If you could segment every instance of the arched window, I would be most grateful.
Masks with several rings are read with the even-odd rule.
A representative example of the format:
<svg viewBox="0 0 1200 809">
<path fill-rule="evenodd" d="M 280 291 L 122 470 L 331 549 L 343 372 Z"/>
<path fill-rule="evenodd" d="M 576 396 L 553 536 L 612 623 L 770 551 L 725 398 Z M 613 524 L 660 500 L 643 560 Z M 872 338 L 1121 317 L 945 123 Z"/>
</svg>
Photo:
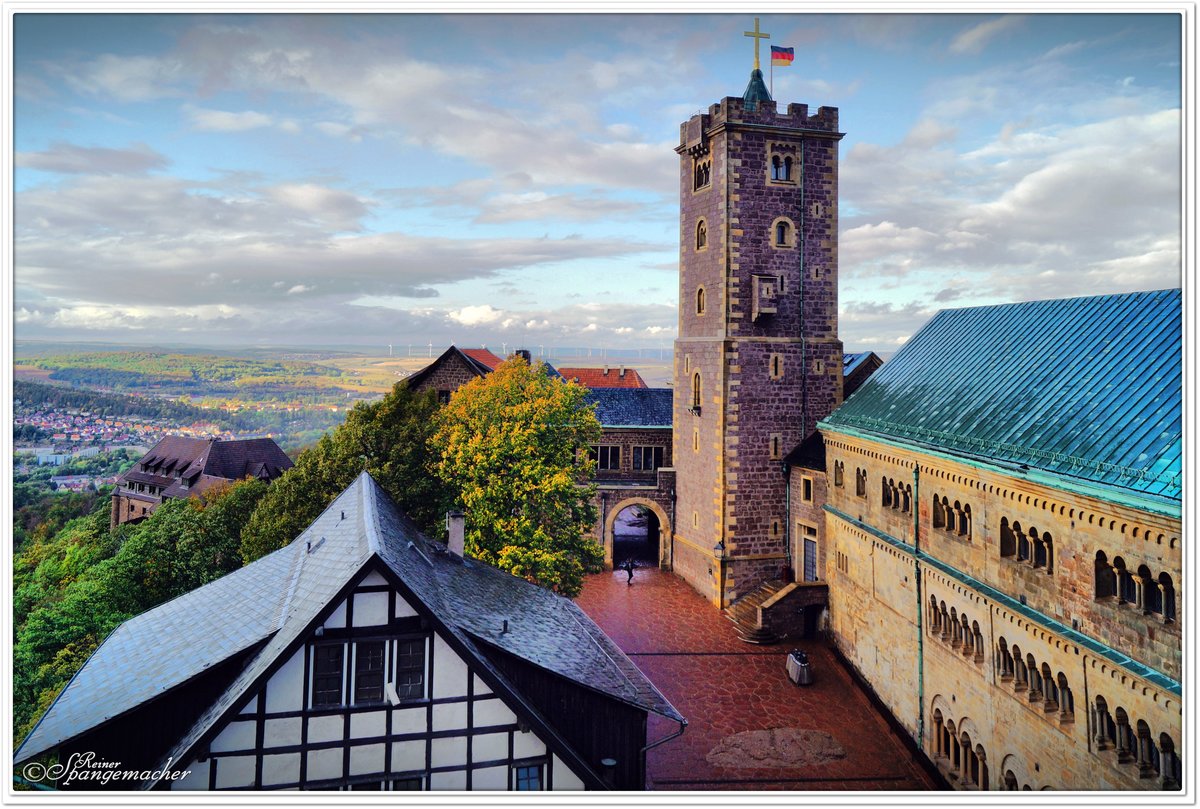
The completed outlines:
<svg viewBox="0 0 1200 809">
<path fill-rule="evenodd" d="M 1042 534 L 1042 539 L 1045 546 L 1046 560 L 1046 574 L 1052 574 L 1054 569 L 1054 551 L 1052 535 L 1047 532 Z"/>
<path fill-rule="evenodd" d="M 1116 725 L 1108 709 L 1106 700 L 1101 696 L 1097 696 L 1095 700 L 1093 717 L 1094 739 L 1097 751 L 1110 749 L 1115 745 Z"/>
<path fill-rule="evenodd" d="M 961 618 L 962 654 L 969 657 L 973 656 L 975 635 L 972 632 L 971 626 L 965 613 Z"/>
<path fill-rule="evenodd" d="M 1147 565 L 1140 565 L 1137 572 L 1139 589 L 1142 593 L 1142 606 L 1145 614 L 1162 614 L 1162 602 L 1161 593 Z"/>
<path fill-rule="evenodd" d="M 781 157 L 778 155 L 773 155 L 771 159 L 771 180 L 780 180 L 784 179 L 783 174 L 783 165 Z"/>
<path fill-rule="evenodd" d="M 980 628 L 978 622 L 972 622 L 972 627 L 974 654 L 974 662 L 981 663 L 984 661 L 984 653 L 983 640 Z"/>
<path fill-rule="evenodd" d="M 989 780 L 988 769 L 986 759 L 986 753 L 982 745 L 976 745 L 975 754 L 977 765 L 977 770 L 976 781 L 980 790 L 989 790 Z"/>
<path fill-rule="evenodd" d="M 1032 527 L 1029 530 L 1029 537 L 1032 543 L 1033 549 L 1033 557 L 1032 561 L 1034 567 L 1043 567 L 1046 563 L 1046 554 L 1045 547 L 1038 533 L 1036 528 Z"/>
<path fill-rule="evenodd" d="M 692 408 L 693 412 L 699 413 L 701 408 L 702 393 L 701 384 L 701 376 L 698 370 L 694 373 L 692 381 Z"/>
<path fill-rule="evenodd" d="M 934 730 L 933 734 L 935 749 L 935 757 L 944 757 L 946 754 L 943 737 L 944 727 L 944 721 L 940 709 L 935 709 L 933 715 Z"/>
<path fill-rule="evenodd" d="M 707 238 L 707 232 L 705 220 L 701 219 L 697 222 L 696 231 L 696 235 L 695 239 L 696 249 L 699 250 L 706 248 Z"/>
<path fill-rule="evenodd" d="M 1137 760 L 1139 767 L 1139 777 L 1144 778 L 1158 778 L 1161 764 L 1160 753 L 1147 724 L 1144 720 L 1138 720 L 1136 727 Z"/>
<path fill-rule="evenodd" d="M 783 174 L 782 179 L 786 181 L 790 181 L 792 177 L 792 166 L 793 162 L 792 157 L 788 156 L 783 159 Z"/>
<path fill-rule="evenodd" d="M 951 645 L 957 647 L 960 641 L 959 632 L 960 634 L 960 625 L 956 608 L 951 607 L 949 612 L 950 622 L 950 641 Z"/>
<path fill-rule="evenodd" d="M 1115 712 L 1115 740 L 1118 763 L 1129 763 L 1135 761 L 1133 731 L 1130 725 L 1128 716 L 1123 708 L 1117 708 Z"/>
<path fill-rule="evenodd" d="M 935 494 L 933 497 L 932 510 L 933 526 L 936 528 L 944 528 L 946 524 L 946 515 L 942 503 L 944 501 Z"/>
<path fill-rule="evenodd" d="M 696 314 L 701 315 L 705 314 L 706 304 L 706 295 L 704 287 L 700 286 L 697 290 L 696 295 Z"/>
<path fill-rule="evenodd" d="M 1013 678 L 1013 659 L 1007 648 L 1007 643 L 1005 639 L 1001 637 L 998 644 L 998 652 L 996 656 L 996 665 L 999 678 L 1003 681 L 1011 681 Z"/>
<path fill-rule="evenodd" d="M 1162 777 L 1162 790 L 1180 790 L 1182 780 L 1181 771 L 1181 763 L 1172 738 L 1164 732 L 1160 737 L 1160 749 L 1161 761 L 1160 770 Z"/>
<path fill-rule="evenodd" d="M 958 533 L 969 541 L 971 537 L 971 509 L 969 504 L 965 504 L 962 509 Z"/>
<path fill-rule="evenodd" d="M 887 478 L 881 478 L 881 502 L 884 507 L 889 507 L 893 505 L 891 489 L 889 487 Z"/>
<path fill-rule="evenodd" d="M 1175 620 L 1176 614 L 1175 596 L 1171 577 L 1166 573 L 1160 573 L 1158 580 L 1162 609 L 1162 614 L 1164 621 L 1171 622 Z"/>
<path fill-rule="evenodd" d="M 974 756 L 974 752 L 969 734 L 963 730 L 960 739 L 962 752 L 960 772 L 961 782 L 964 786 L 969 786 L 977 783 L 978 773 L 978 763 Z"/>
<path fill-rule="evenodd" d="M 856 471 L 856 495 L 860 497 L 866 497 L 867 481 L 867 474 L 865 469 L 857 468 Z"/>
<path fill-rule="evenodd" d="M 1070 688 L 1064 673 L 1059 672 L 1057 676 L 1057 686 L 1059 694 L 1060 716 L 1059 716 L 1061 722 L 1074 721 L 1074 711 L 1073 694 Z"/>
<path fill-rule="evenodd" d="M 1043 684 L 1044 692 L 1044 710 L 1048 713 L 1058 710 L 1059 704 L 1059 698 L 1057 681 L 1055 679 L 1048 664 L 1043 663 L 1041 667 L 1041 680 Z"/>
<path fill-rule="evenodd" d="M 1030 703 L 1041 700 L 1043 696 L 1041 675 L 1032 654 L 1027 654 L 1025 663 L 1028 677 L 1029 691 L 1027 696 Z"/>
<path fill-rule="evenodd" d="M 1030 551 L 1029 538 L 1022 530 L 1019 522 L 1014 522 L 1013 526 L 1013 530 L 1017 538 L 1017 559 L 1021 561 L 1030 559 Z"/>
<path fill-rule="evenodd" d="M 1006 791 L 1017 791 L 1019 790 L 1017 778 L 1011 769 L 1004 773 L 1003 790 Z"/>
<path fill-rule="evenodd" d="M 1011 527 L 1006 517 L 1001 519 L 1000 530 L 1000 553 L 1001 557 L 1010 557 L 1016 555 L 1016 538 Z"/>
<path fill-rule="evenodd" d="M 835 461 L 834 466 L 834 483 L 835 487 L 843 487 L 844 483 L 844 463 L 840 461 Z"/>
<path fill-rule="evenodd" d="M 1138 603 L 1137 585 L 1133 575 L 1127 570 L 1123 558 L 1119 556 L 1113 559 L 1113 571 L 1116 578 L 1117 586 L 1118 603 L 1131 603 L 1136 605 Z"/>
<path fill-rule="evenodd" d="M 780 220 L 775 223 L 774 230 L 774 244 L 778 247 L 789 247 L 793 244 L 791 236 L 792 232 L 791 226 L 789 222 L 785 220 Z"/>
<path fill-rule="evenodd" d="M 956 529 L 956 511 L 944 495 L 942 498 L 942 509 L 945 516 L 945 527 L 948 532 L 954 533 Z"/>
<path fill-rule="evenodd" d="M 902 506 L 902 511 L 906 513 L 911 513 L 912 505 L 912 488 L 911 484 L 907 484 L 903 489 Z"/>
<path fill-rule="evenodd" d="M 1109 598 L 1116 595 L 1116 582 L 1114 570 L 1107 560 L 1106 554 L 1102 551 L 1098 551 L 1095 560 L 1095 599 Z"/>
</svg>

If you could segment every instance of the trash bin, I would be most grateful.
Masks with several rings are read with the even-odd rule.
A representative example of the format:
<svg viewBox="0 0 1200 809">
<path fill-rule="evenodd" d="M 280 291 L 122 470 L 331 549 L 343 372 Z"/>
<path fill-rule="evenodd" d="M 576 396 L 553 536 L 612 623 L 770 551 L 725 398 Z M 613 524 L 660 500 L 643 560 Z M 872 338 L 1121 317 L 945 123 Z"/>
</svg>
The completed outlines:
<svg viewBox="0 0 1200 809">
<path fill-rule="evenodd" d="M 795 685 L 812 685 L 812 672 L 806 652 L 798 649 L 790 652 L 787 657 L 786 668 L 789 678 Z"/>
</svg>

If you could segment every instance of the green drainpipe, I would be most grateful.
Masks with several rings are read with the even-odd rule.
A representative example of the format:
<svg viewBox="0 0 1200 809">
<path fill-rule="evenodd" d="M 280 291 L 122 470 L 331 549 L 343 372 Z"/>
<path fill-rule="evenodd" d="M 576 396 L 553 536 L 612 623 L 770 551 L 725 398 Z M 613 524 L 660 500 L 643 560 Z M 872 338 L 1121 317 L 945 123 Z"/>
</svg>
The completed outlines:
<svg viewBox="0 0 1200 809">
<path fill-rule="evenodd" d="M 923 752 L 924 746 L 924 688 L 923 665 L 923 636 L 922 615 L 923 603 L 921 573 L 919 554 L 919 464 L 915 464 L 913 474 L 913 494 L 912 501 L 913 517 L 914 561 L 916 581 L 915 589 L 917 602 L 916 619 L 918 655 L 918 743 Z"/>
</svg>

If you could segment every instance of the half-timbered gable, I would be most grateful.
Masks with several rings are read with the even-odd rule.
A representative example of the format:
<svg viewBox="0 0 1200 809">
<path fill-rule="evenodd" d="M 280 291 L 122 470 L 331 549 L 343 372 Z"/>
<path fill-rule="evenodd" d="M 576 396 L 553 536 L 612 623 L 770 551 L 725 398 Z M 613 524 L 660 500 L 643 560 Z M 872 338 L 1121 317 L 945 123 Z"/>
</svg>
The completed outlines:
<svg viewBox="0 0 1200 809">
<path fill-rule="evenodd" d="M 643 785 L 646 712 L 655 711 L 683 724 L 682 718 L 608 638 L 572 602 L 488 565 L 459 556 L 423 536 L 364 472 L 294 543 L 232 574 L 127 622 L 105 641 L 56 701 L 16 754 L 18 763 L 51 750 L 90 750 L 106 760 L 187 774 L 173 781 L 170 774 L 142 786 L 182 789 L 487 789 L 639 788 Z M 166 728 L 120 744 L 114 742 L 117 715 L 139 727 Z M 580 738 L 578 727 L 605 726 L 599 745 Z M 545 701 L 545 677 L 560 684 L 560 702 Z M 154 632 L 170 636 L 156 651 Z M 173 699 L 154 699 L 165 690 Z"/>
</svg>

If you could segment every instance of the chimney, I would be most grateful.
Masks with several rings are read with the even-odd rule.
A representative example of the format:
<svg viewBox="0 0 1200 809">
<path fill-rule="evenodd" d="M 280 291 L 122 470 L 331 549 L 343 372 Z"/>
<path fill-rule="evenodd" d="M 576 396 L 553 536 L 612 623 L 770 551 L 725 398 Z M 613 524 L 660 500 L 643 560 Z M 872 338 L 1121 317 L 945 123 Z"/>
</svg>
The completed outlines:
<svg viewBox="0 0 1200 809">
<path fill-rule="evenodd" d="M 531 351 L 524 349 L 517 349 L 514 353 L 524 359 L 528 364 L 532 364 Z"/>
<path fill-rule="evenodd" d="M 619 376 L 622 380 L 625 376 L 626 370 L 624 366 L 622 365 L 621 364 L 619 371 Z"/>
<path fill-rule="evenodd" d="M 607 377 L 609 373 L 609 368 L 606 364 L 603 368 L 603 376 Z"/>
<path fill-rule="evenodd" d="M 449 551 L 460 558 L 464 555 L 465 533 L 464 515 L 462 511 L 455 509 L 447 513 L 448 547 Z"/>
</svg>

